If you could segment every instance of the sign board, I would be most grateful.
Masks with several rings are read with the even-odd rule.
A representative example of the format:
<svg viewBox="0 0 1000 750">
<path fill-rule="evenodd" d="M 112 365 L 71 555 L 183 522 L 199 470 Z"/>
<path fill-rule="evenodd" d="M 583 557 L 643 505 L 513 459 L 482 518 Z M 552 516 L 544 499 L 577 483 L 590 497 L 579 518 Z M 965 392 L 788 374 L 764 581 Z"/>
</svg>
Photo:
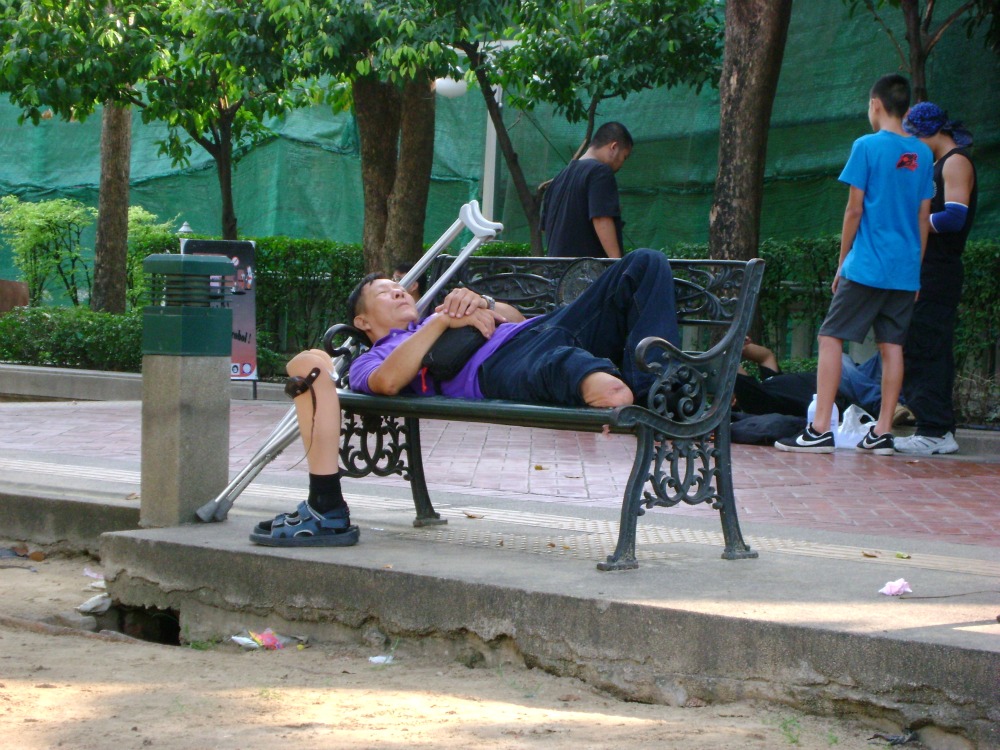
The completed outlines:
<svg viewBox="0 0 1000 750">
<path fill-rule="evenodd" d="M 258 380 L 257 357 L 255 292 L 255 243 L 251 241 L 241 241 L 181 239 L 181 254 L 223 255 L 231 260 L 234 270 L 232 276 L 227 277 L 226 282 L 232 289 L 232 294 L 225 299 L 233 312 L 232 353 L 231 378 L 235 380 Z"/>
</svg>

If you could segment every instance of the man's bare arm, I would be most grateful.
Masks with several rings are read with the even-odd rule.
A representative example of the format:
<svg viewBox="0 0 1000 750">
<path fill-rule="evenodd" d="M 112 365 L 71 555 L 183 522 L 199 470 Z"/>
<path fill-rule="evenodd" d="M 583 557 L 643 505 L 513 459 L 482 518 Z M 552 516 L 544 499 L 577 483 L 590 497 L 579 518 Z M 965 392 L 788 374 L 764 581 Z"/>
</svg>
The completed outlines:
<svg viewBox="0 0 1000 750">
<path fill-rule="evenodd" d="M 493 311 L 481 309 L 461 318 L 453 318 L 446 315 L 436 314 L 425 324 L 405 341 L 395 348 L 385 360 L 371 374 L 368 379 L 368 387 L 374 393 L 382 395 L 395 395 L 412 382 L 421 369 L 423 359 L 432 346 L 448 328 L 457 328 L 467 326 L 474 326 L 487 338 L 491 337 L 500 316 Z"/>
<path fill-rule="evenodd" d="M 930 221 L 930 210 L 931 200 L 927 199 L 921 202 L 919 213 L 919 225 L 921 240 L 921 263 L 923 260 L 926 249 L 927 242 L 931 226 Z"/>
<path fill-rule="evenodd" d="M 975 180 L 975 173 L 970 160 L 960 154 L 956 154 L 945 161 L 942 173 L 944 185 L 944 204 L 956 203 L 967 208 L 970 202 Z M 931 222 L 930 232 L 936 233 L 940 231 Z"/>
<path fill-rule="evenodd" d="M 847 256 L 851 249 L 858 230 L 863 212 L 864 190 L 851 186 L 847 205 L 844 216 L 842 230 L 840 254 L 836 274 L 832 284 L 832 290 L 835 294 L 840 279 L 840 270 Z"/>
<path fill-rule="evenodd" d="M 607 256 L 611 258 L 622 258 L 622 252 L 619 246 L 614 219 L 610 217 L 594 217 L 592 223 L 595 231 Z"/>
<path fill-rule="evenodd" d="M 368 379 L 368 386 L 373 393 L 384 395 L 396 395 L 416 377 L 422 365 L 423 358 L 441 335 L 450 327 L 448 317 L 437 315 L 396 348 L 392 352 L 371 374 Z"/>
</svg>

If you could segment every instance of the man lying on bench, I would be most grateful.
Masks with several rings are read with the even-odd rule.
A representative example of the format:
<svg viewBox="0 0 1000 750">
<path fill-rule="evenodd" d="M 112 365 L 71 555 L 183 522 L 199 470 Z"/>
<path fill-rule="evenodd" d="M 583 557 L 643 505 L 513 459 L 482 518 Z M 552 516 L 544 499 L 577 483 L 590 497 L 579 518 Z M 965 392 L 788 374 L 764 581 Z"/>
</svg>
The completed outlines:
<svg viewBox="0 0 1000 750">
<path fill-rule="evenodd" d="M 633 356 L 643 338 L 657 336 L 679 345 L 673 278 L 668 260 L 659 252 L 638 249 L 610 267 L 578 299 L 552 313 L 525 320 L 515 308 L 463 288 L 452 290 L 431 315 L 421 322 L 413 297 L 398 283 L 378 274 L 367 275 L 349 297 L 348 308 L 354 315 L 354 325 L 371 339 L 371 349 L 358 357 L 350 366 L 349 383 L 353 391 L 383 395 L 409 394 L 474 399 L 489 398 L 575 407 L 616 407 L 644 401 L 656 375 L 639 369 Z M 267 546 L 350 546 L 359 540 L 359 527 L 350 524 L 349 510 L 341 493 L 338 460 L 341 416 L 330 355 L 315 348 L 295 356 L 286 367 L 310 474 L 309 497 L 295 511 L 258 524 L 249 539 Z M 482 334 L 478 342 L 457 342 L 468 356 L 437 382 L 433 376 L 438 358 L 447 372 L 451 352 L 438 352 L 434 345 L 454 337 L 445 332 L 472 328 Z"/>
</svg>

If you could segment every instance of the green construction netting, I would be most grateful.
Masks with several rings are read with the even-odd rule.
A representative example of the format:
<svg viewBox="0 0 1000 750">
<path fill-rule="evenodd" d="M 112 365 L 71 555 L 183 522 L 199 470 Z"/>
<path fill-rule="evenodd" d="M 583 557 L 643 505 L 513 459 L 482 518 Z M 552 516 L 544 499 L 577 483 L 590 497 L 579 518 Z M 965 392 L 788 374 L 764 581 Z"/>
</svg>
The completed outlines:
<svg viewBox="0 0 1000 750">
<path fill-rule="evenodd" d="M 899 59 L 888 39 L 865 11 L 850 19 L 841 0 L 816 0 L 795 5 L 770 131 L 761 237 L 789 238 L 839 232 L 847 190 L 836 179 L 855 138 L 870 131 L 865 115 L 868 89 L 876 76 L 899 69 Z M 619 173 L 627 246 L 655 246 L 706 240 L 717 157 L 718 96 L 715 89 L 651 91 L 603 104 L 598 120 L 619 119 L 629 126 L 637 141 L 633 157 Z M 235 204 L 242 236 L 279 234 L 359 241 L 362 227 L 362 191 L 355 125 L 352 116 L 314 107 L 270 123 L 275 135 L 242 158 L 235 173 Z M 973 237 L 1000 237 L 1000 58 L 956 27 L 945 35 L 929 60 L 928 79 L 931 98 L 965 121 L 976 136 L 976 157 L 980 180 L 980 210 Z M 99 168 L 100 115 L 78 124 L 47 120 L 36 126 L 17 126 L 17 109 L 0 101 L 0 194 L 14 193 L 31 200 L 67 196 L 96 206 Z M 212 161 L 196 146 L 190 167 L 178 169 L 156 153 L 163 126 L 141 124 L 137 115 L 133 133 L 131 201 L 167 220 L 187 221 L 198 233 L 218 233 L 220 200 Z M 481 98 L 473 91 L 458 99 L 438 98 L 435 157 L 426 227 L 426 241 L 433 241 L 455 218 L 460 204 L 479 195 L 483 169 L 486 114 Z M 574 152 L 583 133 L 583 124 L 570 125 L 544 107 L 527 114 L 508 109 L 504 117 L 531 185 L 555 176 Z M 525 220 L 500 159 L 494 217 L 505 223 L 504 239 L 526 241 Z M 17 278 L 7 247 L 0 242 L 0 278 Z M 886 9 L 887 18 L 897 23 L 897 38 L 903 39 L 898 11 Z M 949 0 L 936 13 L 943 19 L 957 2 Z"/>
</svg>

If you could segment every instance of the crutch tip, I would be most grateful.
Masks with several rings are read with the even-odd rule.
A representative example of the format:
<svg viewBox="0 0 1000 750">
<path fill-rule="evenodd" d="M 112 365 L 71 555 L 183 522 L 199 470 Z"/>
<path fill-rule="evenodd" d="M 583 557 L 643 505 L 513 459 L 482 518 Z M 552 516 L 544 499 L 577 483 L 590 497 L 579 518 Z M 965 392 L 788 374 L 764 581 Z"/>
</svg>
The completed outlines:
<svg viewBox="0 0 1000 750">
<path fill-rule="evenodd" d="M 197 518 L 203 522 L 208 523 L 223 519 L 216 519 L 216 512 L 218 508 L 217 504 L 214 501 L 203 506 L 196 511 Z"/>
</svg>

